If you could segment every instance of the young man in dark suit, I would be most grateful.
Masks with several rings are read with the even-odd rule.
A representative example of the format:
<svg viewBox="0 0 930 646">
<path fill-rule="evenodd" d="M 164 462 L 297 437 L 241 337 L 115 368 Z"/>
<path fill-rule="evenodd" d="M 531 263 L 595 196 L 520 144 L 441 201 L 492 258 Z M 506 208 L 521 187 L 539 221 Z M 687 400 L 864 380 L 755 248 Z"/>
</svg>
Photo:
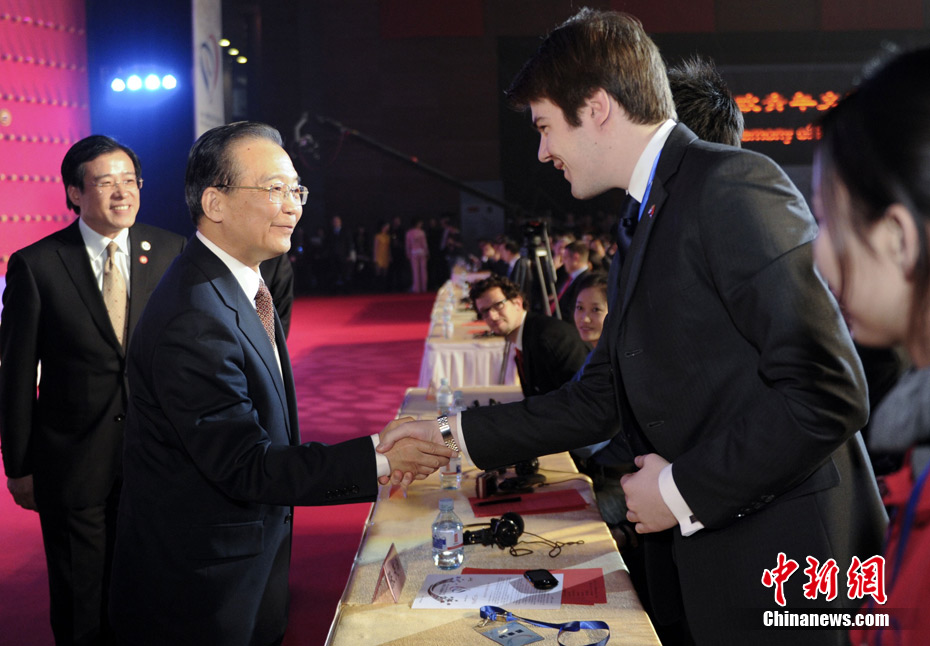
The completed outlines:
<svg viewBox="0 0 930 646">
<path fill-rule="evenodd" d="M 135 221 L 140 206 L 141 168 L 135 152 L 110 138 L 94 134 L 73 145 L 60 165 L 68 207 L 80 216 L 74 223 L 13 254 L 9 263 L 0 336 L 0 432 L 8 487 L 18 505 L 39 512 L 49 574 L 52 626 L 57 644 L 110 644 L 106 615 L 108 580 L 121 482 L 122 442 L 127 401 L 125 349 L 147 301 L 166 268 L 184 246 L 183 237 Z M 118 271 L 122 285 L 119 308 L 111 317 L 104 297 L 108 271 Z M 36 387 L 41 362 L 41 384 Z M 107 248 L 113 244 L 112 262 Z"/>
<path fill-rule="evenodd" d="M 578 288 L 581 280 L 589 270 L 589 263 L 590 249 L 585 241 L 574 241 L 563 247 L 561 252 L 563 260 L 562 265 L 565 269 L 566 277 L 557 294 L 558 298 L 558 306 L 560 310 L 562 320 L 567 322 L 574 327 L 574 311 L 578 293 Z"/>
<path fill-rule="evenodd" d="M 523 297 L 518 287 L 508 279 L 493 275 L 474 284 L 469 294 L 479 318 L 485 320 L 494 335 L 503 336 L 513 346 L 513 354 L 524 395 L 529 396 L 547 393 L 558 388 L 573 377 L 583 364 L 589 350 L 572 325 L 545 315 L 524 310 Z"/>
<path fill-rule="evenodd" d="M 379 475 L 389 475 L 391 467 L 424 476 L 447 462 L 452 453 L 446 447 L 419 441 L 380 456 L 374 450 L 377 434 L 332 445 L 301 443 L 293 378 L 282 326 L 259 270 L 260 262 L 287 252 L 307 195 L 276 130 L 264 124 L 240 122 L 211 129 L 199 138 L 189 154 L 185 192 L 197 232 L 154 292 L 130 350 L 129 380 L 131 395 L 125 441 L 125 474 L 113 567 L 110 618 L 120 642 L 133 645 L 202 644 L 221 646 L 265 646 L 282 642 L 286 628 L 293 505 L 322 505 L 370 501 L 376 496 Z"/>
<path fill-rule="evenodd" d="M 622 477 L 629 519 L 644 537 L 647 580 L 658 623 L 685 618 L 696 644 L 847 644 L 845 630 L 762 630 L 763 611 L 857 607 L 862 599 L 850 598 L 841 577 L 835 601 L 804 596 L 805 573 L 799 572 L 784 584 L 786 607 L 776 604 L 775 581 L 779 553 L 807 567 L 809 556 L 822 565 L 833 558 L 843 574 L 857 556 L 867 560 L 880 549 L 885 518 L 858 430 L 868 417 L 865 381 L 842 316 L 811 260 L 816 226 L 800 193 L 776 164 L 761 155 L 698 140 L 688 128 L 677 123 L 662 57 L 635 17 L 584 9 L 549 35 L 512 84 L 508 94 L 514 107 L 528 108 L 540 136 L 539 159 L 563 171 L 576 198 L 588 199 L 615 187 L 628 190 L 628 228 L 636 227 L 629 250 L 612 264 L 611 302 L 604 331 L 580 382 L 520 403 L 465 411 L 447 426 L 428 421 L 407 423 L 386 434 L 383 448 L 405 435 L 437 440 L 445 433 L 482 469 L 609 438 L 616 427 L 631 447 L 639 472 Z"/>
</svg>

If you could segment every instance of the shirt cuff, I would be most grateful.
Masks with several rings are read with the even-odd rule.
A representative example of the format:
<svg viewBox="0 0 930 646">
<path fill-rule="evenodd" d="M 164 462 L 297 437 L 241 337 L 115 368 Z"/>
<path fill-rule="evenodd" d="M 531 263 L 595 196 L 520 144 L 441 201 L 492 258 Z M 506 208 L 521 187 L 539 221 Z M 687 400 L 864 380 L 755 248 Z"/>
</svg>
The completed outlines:
<svg viewBox="0 0 930 646">
<path fill-rule="evenodd" d="M 683 536 L 689 536 L 704 528 L 703 524 L 697 520 L 692 511 L 682 496 L 674 481 L 672 470 L 673 465 L 669 464 L 660 471 L 658 482 L 660 493 L 666 505 L 676 518 Z"/>
<path fill-rule="evenodd" d="M 390 464 L 386 456 L 376 450 L 375 450 L 377 477 L 387 476 L 391 476 Z M 374 447 L 376 448 L 380 442 L 380 435 L 376 433 L 370 436 Z"/>
<path fill-rule="evenodd" d="M 451 430 L 460 450 L 460 454 L 464 459 L 466 464 L 474 464 L 471 460 L 468 450 L 465 443 L 463 430 L 462 429 L 461 412 L 457 412 L 454 419 L 454 424 L 451 425 Z"/>
</svg>

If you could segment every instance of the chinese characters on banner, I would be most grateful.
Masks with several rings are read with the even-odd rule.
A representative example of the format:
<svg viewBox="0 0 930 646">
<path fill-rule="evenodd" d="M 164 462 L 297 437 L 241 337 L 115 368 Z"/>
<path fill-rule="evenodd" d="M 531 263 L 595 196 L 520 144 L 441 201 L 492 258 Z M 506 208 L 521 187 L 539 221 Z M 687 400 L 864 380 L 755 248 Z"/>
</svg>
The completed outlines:
<svg viewBox="0 0 930 646">
<path fill-rule="evenodd" d="M 789 97 L 777 92 L 771 92 L 762 96 L 750 93 L 733 96 L 741 112 L 745 114 L 783 114 L 787 111 L 795 111 L 815 115 L 833 108 L 842 97 L 834 91 L 827 91 L 820 94 L 818 98 L 809 93 L 798 91 Z M 810 123 L 799 127 L 776 127 L 764 128 L 748 127 L 743 131 L 742 142 L 779 142 L 785 145 L 789 145 L 796 141 L 801 142 L 819 140 L 821 136 L 820 128 Z"/>
<path fill-rule="evenodd" d="M 863 599 L 870 595 L 876 603 L 883 604 L 888 600 L 885 593 L 885 561 L 883 556 L 874 556 L 864 561 L 854 556 L 846 573 L 846 594 L 849 599 Z M 839 566 L 833 558 L 829 559 L 821 565 L 814 557 L 806 556 L 808 566 L 801 572 L 808 578 L 803 587 L 804 598 L 815 600 L 822 594 L 826 601 L 833 601 L 838 595 Z M 763 571 L 761 582 L 765 587 L 774 588 L 774 597 L 777 604 L 784 607 L 786 603 L 784 588 L 785 583 L 800 567 L 797 561 L 788 558 L 784 552 L 779 552 L 776 566 Z"/>
</svg>

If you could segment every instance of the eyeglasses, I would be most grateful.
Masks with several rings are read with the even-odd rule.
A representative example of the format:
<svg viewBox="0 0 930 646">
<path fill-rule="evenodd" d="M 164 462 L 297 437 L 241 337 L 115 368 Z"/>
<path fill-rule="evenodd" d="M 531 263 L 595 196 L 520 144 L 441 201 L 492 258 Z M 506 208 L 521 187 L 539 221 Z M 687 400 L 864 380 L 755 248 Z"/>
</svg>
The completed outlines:
<svg viewBox="0 0 930 646">
<path fill-rule="evenodd" d="M 143 178 L 131 178 L 133 179 L 117 180 L 113 180 L 109 179 L 98 182 L 93 182 L 92 185 L 102 192 L 106 192 L 111 191 L 118 187 L 121 190 L 126 190 L 133 191 L 141 189 L 143 182 Z"/>
<path fill-rule="evenodd" d="M 300 205 L 305 205 L 308 197 L 309 191 L 306 187 L 299 185 L 295 187 L 291 187 L 282 183 L 278 183 L 268 187 L 252 186 L 218 185 L 213 187 L 220 189 L 241 189 L 267 191 L 269 197 L 269 201 L 276 204 L 282 204 L 288 196 Z"/>
<path fill-rule="evenodd" d="M 503 310 L 504 306 L 510 299 L 506 298 L 492 304 L 486 308 L 478 310 L 478 315 L 480 319 L 485 319 L 492 310 L 499 313 Z"/>
</svg>

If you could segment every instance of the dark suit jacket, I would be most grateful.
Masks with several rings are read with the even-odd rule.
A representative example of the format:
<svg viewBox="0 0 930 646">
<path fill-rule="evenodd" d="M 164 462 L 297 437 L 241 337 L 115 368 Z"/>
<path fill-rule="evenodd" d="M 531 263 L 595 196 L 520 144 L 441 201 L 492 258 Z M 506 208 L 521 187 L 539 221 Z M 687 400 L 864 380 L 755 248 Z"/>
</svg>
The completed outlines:
<svg viewBox="0 0 930 646">
<path fill-rule="evenodd" d="M 660 620 L 671 620 L 679 591 L 698 643 L 780 643 L 780 631 L 746 630 L 737 618 L 749 608 L 776 609 L 773 590 L 760 585 L 763 570 L 775 567 L 779 551 L 806 567 L 805 558 L 835 559 L 842 574 L 855 553 L 866 559 L 879 551 L 885 517 L 858 432 L 868 413 L 862 369 L 835 303 L 813 266 L 812 245 L 817 228 L 801 195 L 775 163 L 753 152 L 701 142 L 685 126 L 677 125 L 663 148 L 648 201 L 613 298 L 603 334 L 582 379 L 550 394 L 519 403 L 463 412 L 462 425 L 470 456 L 481 469 L 608 439 L 615 423 L 638 453 L 654 450 L 672 463 L 676 486 L 705 528 L 686 539 L 676 527 L 646 541 L 648 584 Z M 799 571 L 785 586 L 789 606 L 827 606 L 822 597 L 809 603 L 802 599 L 803 574 Z M 792 631 L 792 643 L 846 643 L 843 632 L 806 634 Z M 838 604 L 857 605 L 845 596 L 841 577 Z"/>
<path fill-rule="evenodd" d="M 78 221 L 13 254 L 9 262 L 0 337 L 0 430 L 5 470 L 8 477 L 33 476 L 39 506 L 44 499 L 76 508 L 103 504 L 121 472 L 122 441 L 127 400 L 125 377 L 126 358 L 113 330 L 80 233 Z M 142 223 L 130 228 L 129 241 L 131 258 L 129 320 L 130 340 L 142 311 L 166 268 L 184 246 L 183 237 Z M 41 362 L 41 387 L 36 394 L 37 363 Z"/>
<path fill-rule="evenodd" d="M 575 328 L 563 321 L 544 315 L 528 312 L 523 324 L 523 354 L 525 381 L 521 386 L 525 396 L 544 394 L 557 389 L 572 378 L 583 364 L 589 351 Z"/>
<path fill-rule="evenodd" d="M 310 505 L 371 501 L 377 490 L 374 449 L 368 436 L 327 447 L 318 443 L 300 444 L 294 385 L 283 330 L 276 318 L 281 371 L 255 308 L 225 264 L 195 237 L 165 276 L 139 324 L 132 348 L 129 376 L 132 396 L 126 432 L 125 469 L 111 588 L 110 619 L 121 640 L 129 644 L 214 644 L 228 646 L 273 643 L 282 637 L 286 628 L 292 504 Z"/>
<path fill-rule="evenodd" d="M 562 320 L 567 322 L 574 327 L 574 315 L 575 305 L 581 281 L 586 275 L 588 271 L 587 269 L 574 278 L 560 299 L 558 299 Z"/>
</svg>

